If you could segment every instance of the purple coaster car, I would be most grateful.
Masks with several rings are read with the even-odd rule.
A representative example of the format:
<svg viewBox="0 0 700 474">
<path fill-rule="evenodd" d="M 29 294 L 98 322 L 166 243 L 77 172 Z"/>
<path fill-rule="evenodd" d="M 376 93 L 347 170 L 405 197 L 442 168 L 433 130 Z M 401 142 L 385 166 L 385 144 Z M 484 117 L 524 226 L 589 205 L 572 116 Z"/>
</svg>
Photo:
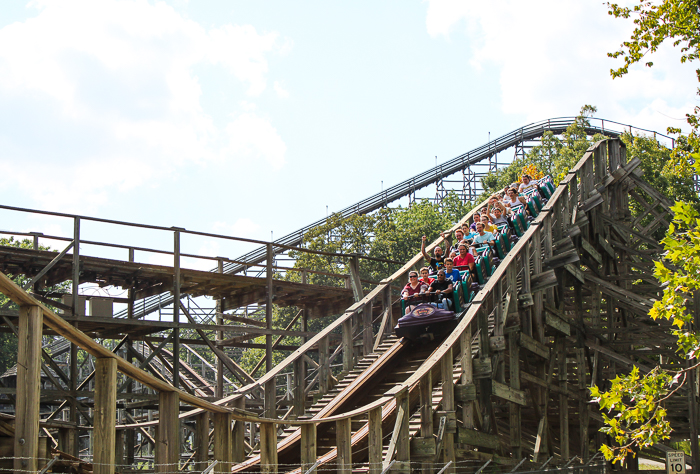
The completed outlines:
<svg viewBox="0 0 700 474">
<path fill-rule="evenodd" d="M 395 332 L 398 337 L 405 337 L 410 340 L 432 340 L 453 330 L 457 324 L 457 319 L 454 312 L 437 308 L 427 303 L 423 303 L 418 305 L 408 314 L 399 319 Z"/>
</svg>

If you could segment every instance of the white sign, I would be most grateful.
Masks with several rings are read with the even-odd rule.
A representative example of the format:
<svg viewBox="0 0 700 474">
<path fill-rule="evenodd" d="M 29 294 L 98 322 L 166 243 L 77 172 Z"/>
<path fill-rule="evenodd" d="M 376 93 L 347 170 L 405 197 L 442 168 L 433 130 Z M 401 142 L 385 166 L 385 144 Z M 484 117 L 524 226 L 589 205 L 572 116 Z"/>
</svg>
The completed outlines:
<svg viewBox="0 0 700 474">
<path fill-rule="evenodd" d="M 667 474 L 685 474 L 686 472 L 685 453 L 682 451 L 668 451 L 666 454 L 666 460 Z"/>
</svg>

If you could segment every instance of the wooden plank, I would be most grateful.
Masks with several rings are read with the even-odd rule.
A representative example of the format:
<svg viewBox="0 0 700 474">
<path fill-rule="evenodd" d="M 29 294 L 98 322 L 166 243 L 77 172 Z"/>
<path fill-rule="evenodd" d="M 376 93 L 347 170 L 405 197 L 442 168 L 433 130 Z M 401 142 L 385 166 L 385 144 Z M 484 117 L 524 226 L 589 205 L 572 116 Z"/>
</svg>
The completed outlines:
<svg viewBox="0 0 700 474">
<path fill-rule="evenodd" d="M 178 392 L 174 391 L 168 392 L 164 391 L 159 393 L 159 414 L 158 435 L 156 445 L 156 454 L 158 462 L 155 468 L 155 473 L 170 473 L 179 470 L 180 442 L 179 415 L 179 405 L 180 401 Z"/>
<path fill-rule="evenodd" d="M 17 356 L 17 393 L 15 409 L 14 458 L 14 472 L 34 472 L 38 471 L 40 403 L 40 387 L 42 324 L 42 310 L 38 305 L 20 306 L 18 349 Z"/>
<path fill-rule="evenodd" d="M 316 426 L 315 424 L 305 424 L 301 426 L 301 470 L 303 474 L 309 471 L 316 461 L 317 457 Z M 310 472 L 315 472 L 315 470 Z"/>
<path fill-rule="evenodd" d="M 369 474 L 380 474 L 382 471 L 382 449 L 383 445 L 382 430 L 382 408 L 379 407 L 369 411 L 369 423 L 368 448 L 369 452 L 368 456 L 369 466 Z"/>
<path fill-rule="evenodd" d="M 570 324 L 562 319 L 557 310 L 548 306 L 549 305 L 543 305 L 546 311 L 545 318 L 545 323 L 549 326 L 561 333 L 570 336 L 571 334 L 571 328 Z"/>
<path fill-rule="evenodd" d="M 602 256 L 585 238 L 581 238 L 580 242 L 582 247 L 584 251 L 590 255 L 598 264 L 602 265 Z"/>
<path fill-rule="evenodd" d="M 526 395 L 524 391 L 512 388 L 507 385 L 497 381 L 493 379 L 492 384 L 492 395 L 517 404 L 523 406 L 527 406 L 527 399 Z"/>
<path fill-rule="evenodd" d="M 454 387 L 455 396 L 455 400 L 459 402 L 468 402 L 475 401 L 477 397 L 476 389 L 476 385 L 471 383 L 469 384 L 461 384 Z"/>
<path fill-rule="evenodd" d="M 352 461 L 351 422 L 350 418 L 345 419 L 336 421 L 336 439 L 337 459 L 336 472 L 347 474 L 352 474 Z"/>
<path fill-rule="evenodd" d="M 603 249 L 611 258 L 615 258 L 615 253 L 613 248 L 601 234 L 598 234 L 598 243 Z"/>
<path fill-rule="evenodd" d="M 567 264 L 574 263 L 579 261 L 579 257 L 578 253 L 576 249 L 571 249 L 571 250 L 561 253 L 549 258 L 545 259 L 543 263 L 545 267 L 553 269 L 559 268 Z"/>
<path fill-rule="evenodd" d="M 550 356 L 550 351 L 548 347 L 544 344 L 525 334 L 520 333 L 518 338 L 518 342 L 521 347 L 542 358 L 548 360 Z"/>
<path fill-rule="evenodd" d="M 415 437 L 411 439 L 411 458 L 432 458 L 436 453 L 436 444 L 434 436 L 428 437 Z M 434 463 L 424 463 L 424 464 L 432 466 Z"/>
<path fill-rule="evenodd" d="M 275 424 L 271 423 L 260 423 L 260 450 L 261 472 L 266 473 L 275 474 L 278 472 L 277 443 L 277 428 Z"/>
<path fill-rule="evenodd" d="M 582 284 L 585 284 L 584 272 L 574 266 L 575 265 L 570 264 L 566 264 L 568 265 L 564 265 L 564 268 L 572 275 Z"/>
<path fill-rule="evenodd" d="M 92 442 L 94 469 L 94 474 L 113 474 L 115 470 L 115 451 L 113 447 L 116 445 L 116 399 L 117 377 L 117 361 L 110 358 L 97 358 L 95 362 L 95 374 L 94 417 L 94 426 Z"/>
<path fill-rule="evenodd" d="M 499 448 L 500 444 L 497 436 L 484 433 L 471 429 L 460 429 L 458 432 L 458 439 L 459 444 L 465 444 L 478 447 L 493 449 Z"/>
<path fill-rule="evenodd" d="M 547 289 L 557 285 L 557 281 L 556 276 L 554 270 L 549 270 L 544 272 L 533 275 L 531 279 L 531 292 L 536 293 Z"/>
</svg>

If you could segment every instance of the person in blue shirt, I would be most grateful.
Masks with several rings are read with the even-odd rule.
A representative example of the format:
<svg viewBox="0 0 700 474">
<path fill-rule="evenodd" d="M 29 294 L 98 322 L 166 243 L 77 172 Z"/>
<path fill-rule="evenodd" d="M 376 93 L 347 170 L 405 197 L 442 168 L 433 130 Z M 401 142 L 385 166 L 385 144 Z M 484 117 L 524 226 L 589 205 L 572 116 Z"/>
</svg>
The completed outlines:
<svg viewBox="0 0 700 474">
<path fill-rule="evenodd" d="M 461 281 L 461 276 L 459 270 L 455 269 L 453 265 L 453 261 L 452 258 L 446 258 L 444 262 L 445 266 L 445 274 L 447 279 L 455 283 Z"/>
</svg>

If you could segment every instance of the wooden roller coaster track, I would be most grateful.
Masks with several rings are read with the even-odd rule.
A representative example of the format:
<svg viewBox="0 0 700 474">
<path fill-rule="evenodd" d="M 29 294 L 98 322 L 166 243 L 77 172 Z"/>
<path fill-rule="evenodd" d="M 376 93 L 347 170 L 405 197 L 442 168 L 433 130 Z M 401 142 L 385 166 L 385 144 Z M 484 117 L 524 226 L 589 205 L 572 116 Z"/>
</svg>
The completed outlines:
<svg viewBox="0 0 700 474">
<path fill-rule="evenodd" d="M 436 471 L 468 472 L 471 460 L 521 468 L 555 458 L 564 464 L 577 455 L 585 464 L 605 440 L 598 430 L 603 419 L 589 402 L 588 386 L 605 384 L 616 372 L 636 366 L 647 372 L 660 361 L 682 365 L 666 323 L 648 319 L 647 313 L 661 289 L 651 272 L 662 250 L 654 234 L 669 227 L 672 203 L 642 179 L 637 156 L 628 160 L 624 144 L 618 138 L 595 143 L 563 179 L 547 203 L 466 308 L 455 330 L 432 346 L 412 347 L 390 336 L 397 316 L 391 284 L 404 281 L 406 272 L 422 262 L 419 254 L 364 296 L 354 279 L 356 302 L 328 326 L 310 338 L 259 379 L 249 381 L 228 396 L 211 402 L 131 364 L 75 327 L 1 273 L 0 291 L 20 306 L 17 328 L 19 339 L 15 419 L 13 427 L 15 470 L 39 470 L 39 434 L 54 429 L 40 418 L 42 326 L 63 337 L 95 357 L 93 421 L 93 463 L 95 472 L 113 472 L 122 459 L 115 460 L 115 444 L 128 432 L 138 432 L 155 445 L 155 471 L 172 472 L 184 466 L 201 472 L 214 460 L 214 472 L 310 472 L 331 469 L 341 472 Z M 117 424 L 117 372 L 158 392 L 158 419 Z M 674 430 L 673 439 L 698 439 L 697 383 L 690 383 L 666 407 Z M 181 425 L 196 432 L 190 456 L 182 456 Z M 645 211 L 632 219 L 630 200 Z M 281 393 L 277 380 L 289 380 L 289 391 Z M 335 359 L 342 360 L 341 372 L 331 370 Z M 470 212 L 452 230 L 472 217 Z M 657 443 L 658 453 L 670 448 Z M 181 303 L 180 310 L 189 317 L 188 309 Z M 697 461 L 697 445 L 690 460 Z M 427 247 L 429 253 L 442 239 Z"/>
</svg>

